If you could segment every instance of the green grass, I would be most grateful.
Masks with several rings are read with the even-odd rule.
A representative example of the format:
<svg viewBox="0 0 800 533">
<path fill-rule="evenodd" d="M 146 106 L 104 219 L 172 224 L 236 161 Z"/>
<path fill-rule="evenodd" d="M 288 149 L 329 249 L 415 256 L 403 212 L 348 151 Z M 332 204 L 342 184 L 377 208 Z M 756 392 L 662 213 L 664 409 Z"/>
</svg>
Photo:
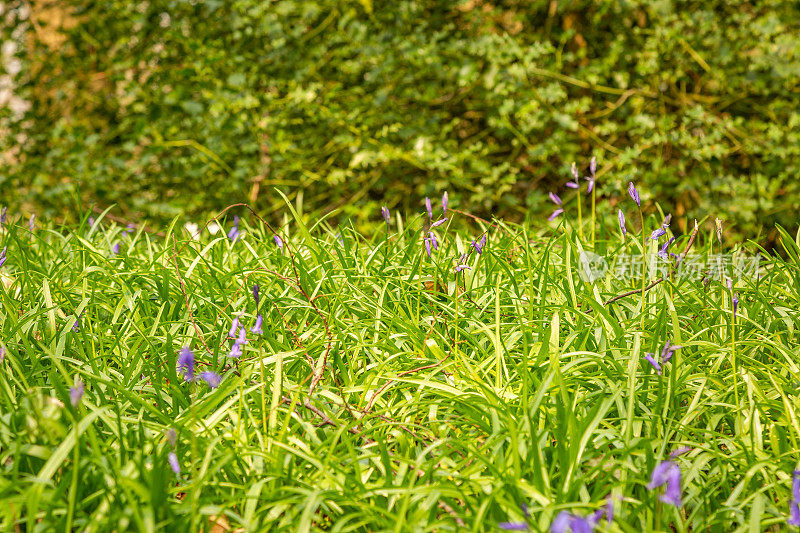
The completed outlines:
<svg viewBox="0 0 800 533">
<path fill-rule="evenodd" d="M 164 237 L 137 231 L 126 237 L 115 224 L 37 230 L 11 225 L 0 237 L 10 257 L 3 268 L 1 343 L 7 351 L 0 373 L 0 531 L 210 531 L 212 522 L 248 531 L 495 531 L 500 522 L 523 520 L 522 504 L 529 506 L 531 531 L 546 530 L 559 510 L 587 515 L 614 498 L 614 523 L 600 522 L 599 531 L 778 531 L 786 528 L 792 472 L 800 456 L 798 341 L 800 325 L 800 245 L 784 232 L 782 258 L 763 259 L 761 277 L 734 280 L 740 302 L 734 328 L 730 293 L 721 280 L 669 279 L 647 290 L 644 311 L 638 294 L 604 305 L 604 300 L 640 286 L 641 279 L 585 282 L 577 275 L 579 238 L 568 224 L 537 231 L 496 221 L 486 225 L 455 215 L 459 229 L 439 227 L 440 248 L 429 261 L 420 237 L 423 219 L 393 220 L 389 232 L 378 221 L 372 239 L 347 227 L 305 226 L 295 213 L 281 231 L 286 250 L 276 247 L 272 231 L 250 215 L 241 238 L 232 244 L 222 232 L 193 241 L 181 227 L 166 228 Z M 645 487 L 657 462 L 682 445 L 693 449 L 675 460 L 682 470 L 683 508 L 664 505 Z M 184 345 L 195 351 L 199 369 L 219 372 L 224 377 L 218 389 L 185 380 L 176 373 L 176 356 Z M 264 336 L 250 335 L 241 360 L 228 359 L 231 318 L 239 312 L 249 330 L 258 311 L 264 315 Z M 668 339 L 683 346 L 659 377 L 642 355 L 659 351 Z M 594 251 L 607 257 L 626 252 L 619 234 L 600 227 Z M 177 431 L 175 450 L 183 471 L 176 477 L 167 463 L 169 428 Z M 77 409 L 70 405 L 69 389 L 79 377 L 87 389 Z M 701 231 L 692 252 L 711 253 L 712 235 Z M 480 256 L 468 244 L 486 230 L 489 242 Z M 455 276 L 454 259 L 466 252 L 471 269 Z M 262 302 L 257 312 L 250 292 L 259 283 Z M 629 234 L 627 248 L 639 250 L 641 237 Z M 689 237 L 683 236 L 673 246 L 683 251 Z M 115 242 L 122 244 L 119 256 L 109 254 Z"/>
</svg>

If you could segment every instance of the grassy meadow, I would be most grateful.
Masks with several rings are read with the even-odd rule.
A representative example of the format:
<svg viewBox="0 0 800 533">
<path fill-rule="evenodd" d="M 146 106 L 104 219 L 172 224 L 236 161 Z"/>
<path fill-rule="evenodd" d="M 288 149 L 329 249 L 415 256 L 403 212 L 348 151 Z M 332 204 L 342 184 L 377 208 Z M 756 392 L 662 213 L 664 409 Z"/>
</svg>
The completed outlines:
<svg viewBox="0 0 800 533">
<path fill-rule="evenodd" d="M 6 248 L 0 293 L 0 531 L 500 531 L 781 531 L 789 528 L 793 473 L 800 457 L 798 338 L 800 326 L 800 244 L 783 230 L 775 253 L 729 242 L 709 218 L 658 255 L 671 233 L 643 240 L 662 225 L 662 217 L 640 217 L 636 203 L 625 197 L 625 234 L 615 220 L 578 219 L 572 206 L 551 221 L 519 225 L 474 217 L 450 207 L 443 221 L 441 201 L 434 200 L 431 213 L 375 213 L 369 232 L 298 214 L 288 202 L 284 224 L 274 228 L 246 209 L 234 228 L 230 211 L 207 224 L 160 228 L 127 227 L 101 215 L 65 228 L 8 215 L 0 239 Z M 588 250 L 611 266 L 605 276 L 586 275 Z M 760 251 L 759 271 L 736 274 L 736 268 Z M 662 271 L 642 274 L 641 263 L 662 258 Z M 727 269 L 705 268 L 724 250 Z M 679 275 L 690 259 L 701 264 L 692 275 Z"/>
</svg>

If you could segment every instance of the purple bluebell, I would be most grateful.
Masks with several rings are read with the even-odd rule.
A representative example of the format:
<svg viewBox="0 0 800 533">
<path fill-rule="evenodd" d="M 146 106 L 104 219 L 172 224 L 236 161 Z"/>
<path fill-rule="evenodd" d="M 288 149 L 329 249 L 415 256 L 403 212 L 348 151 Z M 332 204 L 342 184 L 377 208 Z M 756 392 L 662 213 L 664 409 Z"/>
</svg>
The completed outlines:
<svg viewBox="0 0 800 533">
<path fill-rule="evenodd" d="M 234 216 L 234 220 L 233 225 L 229 231 L 227 235 L 230 240 L 234 241 L 240 236 L 239 225 L 239 215 Z"/>
<path fill-rule="evenodd" d="M 569 181 L 565 184 L 568 188 L 577 189 L 579 188 L 579 184 L 577 182 Z"/>
<path fill-rule="evenodd" d="M 682 446 L 670 452 L 669 457 L 671 458 L 675 458 L 685 454 L 693 450 L 693 448 L 689 446 Z"/>
<path fill-rule="evenodd" d="M 229 358 L 235 358 L 237 359 L 243 355 L 243 353 L 241 345 L 237 342 L 235 342 L 232 347 L 231 350 L 228 355 Z"/>
<path fill-rule="evenodd" d="M 183 374 L 185 380 L 190 381 L 194 378 L 195 364 L 195 354 L 187 347 L 183 347 L 179 355 L 177 361 L 179 373 Z"/>
<path fill-rule="evenodd" d="M 666 215 L 662 224 L 662 228 L 663 226 L 666 230 L 668 228 L 671 222 L 672 214 L 671 216 L 671 213 Z"/>
<path fill-rule="evenodd" d="M 429 232 L 429 238 L 434 249 L 438 251 L 439 246 L 438 245 L 438 241 L 434 232 Z"/>
<path fill-rule="evenodd" d="M 232 338 L 235 338 L 238 330 L 239 328 L 239 320 L 238 316 L 237 316 L 233 319 L 231 328 L 228 336 Z"/>
<path fill-rule="evenodd" d="M 282 240 L 278 235 L 274 235 L 274 240 L 278 248 L 279 248 L 282 252 L 284 248 L 284 244 Z"/>
<path fill-rule="evenodd" d="M 77 315 L 74 325 L 73 323 L 72 330 L 76 333 L 80 331 L 80 324 L 82 316 L 84 312 L 85 311 L 81 311 L 78 316 Z"/>
<path fill-rule="evenodd" d="M 260 300 L 260 296 L 259 294 L 260 288 L 259 284 L 254 284 L 253 289 L 252 287 L 252 292 L 256 307 L 258 307 Z"/>
<path fill-rule="evenodd" d="M 120 251 L 120 245 L 119 243 L 115 243 L 113 246 L 111 251 L 112 255 L 118 255 Z"/>
<path fill-rule="evenodd" d="M 221 382 L 222 378 L 218 373 L 214 372 L 206 371 L 208 372 L 202 372 L 197 375 L 199 379 L 204 381 L 210 388 L 214 388 L 218 387 Z"/>
<path fill-rule="evenodd" d="M 0 209 L 0 228 L 7 220 L 7 207 L 3 206 L 1 211 Z"/>
<path fill-rule="evenodd" d="M 424 238 L 424 242 L 428 256 L 431 258 L 431 243 L 429 239 L 430 238 Z"/>
<path fill-rule="evenodd" d="M 30 216 L 28 225 L 30 233 L 31 232 L 33 232 L 35 228 L 35 214 L 31 214 Z"/>
<path fill-rule="evenodd" d="M 661 375 L 662 369 L 661 365 L 656 360 L 653 353 L 647 353 L 644 355 L 644 359 L 645 359 L 654 367 L 656 371 L 659 376 Z"/>
<path fill-rule="evenodd" d="M 656 240 L 662 236 L 666 234 L 666 229 L 662 226 L 653 231 L 650 236 L 645 239 L 646 240 Z"/>
<path fill-rule="evenodd" d="M 95 225 L 95 221 L 94 217 L 90 217 L 92 216 L 88 217 L 88 222 L 90 229 L 94 227 Z"/>
<path fill-rule="evenodd" d="M 381 214 L 387 226 L 389 225 L 390 221 L 390 213 L 387 207 L 382 205 L 381 210 Z"/>
<path fill-rule="evenodd" d="M 433 214 L 431 201 L 429 197 L 426 197 L 425 201 L 426 209 L 428 214 L 429 220 L 432 219 Z"/>
<path fill-rule="evenodd" d="M 454 270 L 455 273 L 461 272 L 461 271 L 466 269 L 470 269 L 472 268 L 468 265 L 464 264 L 459 264 L 461 265 L 457 265 Z"/>
<path fill-rule="evenodd" d="M 557 208 L 559 209 L 554 210 L 548 218 L 548 221 L 552 221 L 560 215 L 565 211 L 561 208 Z"/>
<path fill-rule="evenodd" d="M 529 528 L 528 524 L 524 522 L 502 522 L 497 525 L 500 529 L 508 531 L 527 531 Z"/>
<path fill-rule="evenodd" d="M 179 475 L 181 470 L 178 458 L 174 451 L 170 451 L 168 455 L 168 462 L 171 469 L 172 469 L 176 476 Z"/>
<path fill-rule="evenodd" d="M 570 188 L 577 189 L 580 187 L 579 182 L 579 173 L 575 162 L 572 162 L 570 169 L 570 172 L 574 180 L 566 182 L 566 186 Z"/>
<path fill-rule="evenodd" d="M 660 250 L 657 255 L 663 259 L 667 260 L 669 257 L 668 247 L 674 242 L 676 238 L 674 236 L 664 243 L 664 244 Z"/>
<path fill-rule="evenodd" d="M 733 313 L 733 317 L 735 320 L 737 313 L 739 301 L 738 297 L 738 293 L 735 293 L 732 298 Z"/>
<path fill-rule="evenodd" d="M 430 229 L 432 229 L 440 226 L 444 224 L 448 219 L 445 217 L 434 222 L 430 225 Z"/>
<path fill-rule="evenodd" d="M 7 246 L 0 251 L 0 267 L 2 267 L 6 261 L 7 259 Z"/>
<path fill-rule="evenodd" d="M 263 333 L 262 327 L 263 319 L 261 314 L 258 314 L 254 325 L 251 329 L 251 332 L 255 334 L 262 335 Z"/>
<path fill-rule="evenodd" d="M 593 533 L 596 524 L 593 518 L 584 518 L 562 510 L 556 517 L 552 523 L 550 529 L 550 533 L 566 533 L 569 531 L 573 533 Z"/>
<path fill-rule="evenodd" d="M 70 402 L 73 407 L 77 407 L 81 400 L 84 394 L 84 383 L 78 378 L 75 383 L 75 386 L 70 388 L 69 392 L 70 398 Z"/>
<path fill-rule="evenodd" d="M 549 197 L 551 201 L 557 205 L 562 205 L 562 201 L 558 195 L 552 192 L 549 192 Z"/>
<path fill-rule="evenodd" d="M 638 207 L 641 207 L 640 198 L 638 191 L 633 183 L 634 182 L 629 182 L 628 191 L 630 197 L 634 200 Z"/>
<path fill-rule="evenodd" d="M 792 476 L 792 484 L 790 510 L 790 517 L 788 520 L 788 524 L 792 526 L 800 526 L 800 470 L 794 469 Z"/>
<path fill-rule="evenodd" d="M 593 179 L 596 174 L 597 166 L 597 161 L 595 156 L 593 156 L 590 160 L 589 169 L 592 177 Z"/>
<path fill-rule="evenodd" d="M 662 350 L 661 355 L 661 361 L 663 365 L 670 361 L 674 354 L 677 350 L 683 347 L 679 345 L 672 345 L 669 339 Z"/>
<path fill-rule="evenodd" d="M 626 225 L 626 221 L 625 216 L 622 210 L 620 209 L 619 208 L 618 213 L 619 226 L 623 236 L 627 234 Z"/>
<path fill-rule="evenodd" d="M 133 233 L 136 227 L 136 225 L 132 223 L 130 223 L 126 225 L 126 230 L 123 232 L 128 233 Z"/>
<path fill-rule="evenodd" d="M 648 490 L 653 490 L 666 484 L 665 492 L 658 498 L 663 502 L 678 507 L 682 507 L 681 488 L 680 490 L 681 476 L 680 467 L 669 459 L 658 464 L 653 470 L 651 474 L 651 481 L 647 486 Z"/>
<path fill-rule="evenodd" d="M 442 204 L 443 214 L 446 214 L 448 206 L 448 194 L 446 190 L 443 194 L 442 199 Z"/>
<path fill-rule="evenodd" d="M 243 325 L 239 331 L 238 339 L 235 341 L 241 345 L 249 344 L 246 338 L 246 330 L 244 326 Z"/>
</svg>

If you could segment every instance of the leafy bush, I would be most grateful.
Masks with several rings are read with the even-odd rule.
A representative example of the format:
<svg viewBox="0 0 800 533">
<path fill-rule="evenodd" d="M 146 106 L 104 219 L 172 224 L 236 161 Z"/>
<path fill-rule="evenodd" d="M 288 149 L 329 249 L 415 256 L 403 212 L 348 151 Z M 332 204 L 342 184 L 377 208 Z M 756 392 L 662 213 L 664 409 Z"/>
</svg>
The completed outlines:
<svg viewBox="0 0 800 533">
<path fill-rule="evenodd" d="M 786 2 L 708 1 L 557 2 L 405 0 L 375 4 L 371 1 L 317 0 L 141 1 L 110 0 L 102 2 L 60 2 L 63 39 L 44 39 L 48 19 L 33 9 L 34 26 L 22 92 L 32 105 L 25 119 L 11 123 L 27 137 L 6 136 L 21 153 L 2 183 L 3 194 L 17 193 L 54 213 L 75 205 L 77 198 L 104 206 L 117 202 L 127 213 L 166 218 L 179 213 L 198 214 L 238 201 L 251 201 L 262 213 L 274 212 L 282 204 L 271 188 L 286 190 L 306 212 L 340 208 L 345 215 L 377 214 L 377 204 L 418 210 L 421 197 L 447 186 L 463 207 L 515 216 L 544 211 L 547 191 L 565 180 L 571 160 L 585 163 L 592 154 L 600 159 L 600 192 L 616 198 L 629 176 L 647 184 L 653 194 L 644 200 L 674 203 L 677 213 L 717 212 L 749 236 L 763 223 L 794 225 L 800 197 L 797 177 L 800 151 L 800 108 L 796 82 L 800 69 L 799 12 Z"/>
</svg>

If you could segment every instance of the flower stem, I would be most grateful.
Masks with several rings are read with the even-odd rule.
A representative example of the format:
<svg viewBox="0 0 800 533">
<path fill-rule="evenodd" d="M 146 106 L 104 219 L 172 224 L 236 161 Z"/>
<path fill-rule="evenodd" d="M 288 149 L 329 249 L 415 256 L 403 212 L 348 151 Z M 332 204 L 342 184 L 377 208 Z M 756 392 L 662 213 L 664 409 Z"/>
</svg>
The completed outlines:
<svg viewBox="0 0 800 533">
<path fill-rule="evenodd" d="M 640 329 L 644 334 L 645 304 L 646 299 L 645 290 L 645 286 L 647 275 L 647 259 L 646 246 L 645 227 L 643 213 L 640 208 L 639 210 L 641 223 L 642 247 L 642 253 L 643 269 L 641 285 L 641 318 Z"/>
</svg>

